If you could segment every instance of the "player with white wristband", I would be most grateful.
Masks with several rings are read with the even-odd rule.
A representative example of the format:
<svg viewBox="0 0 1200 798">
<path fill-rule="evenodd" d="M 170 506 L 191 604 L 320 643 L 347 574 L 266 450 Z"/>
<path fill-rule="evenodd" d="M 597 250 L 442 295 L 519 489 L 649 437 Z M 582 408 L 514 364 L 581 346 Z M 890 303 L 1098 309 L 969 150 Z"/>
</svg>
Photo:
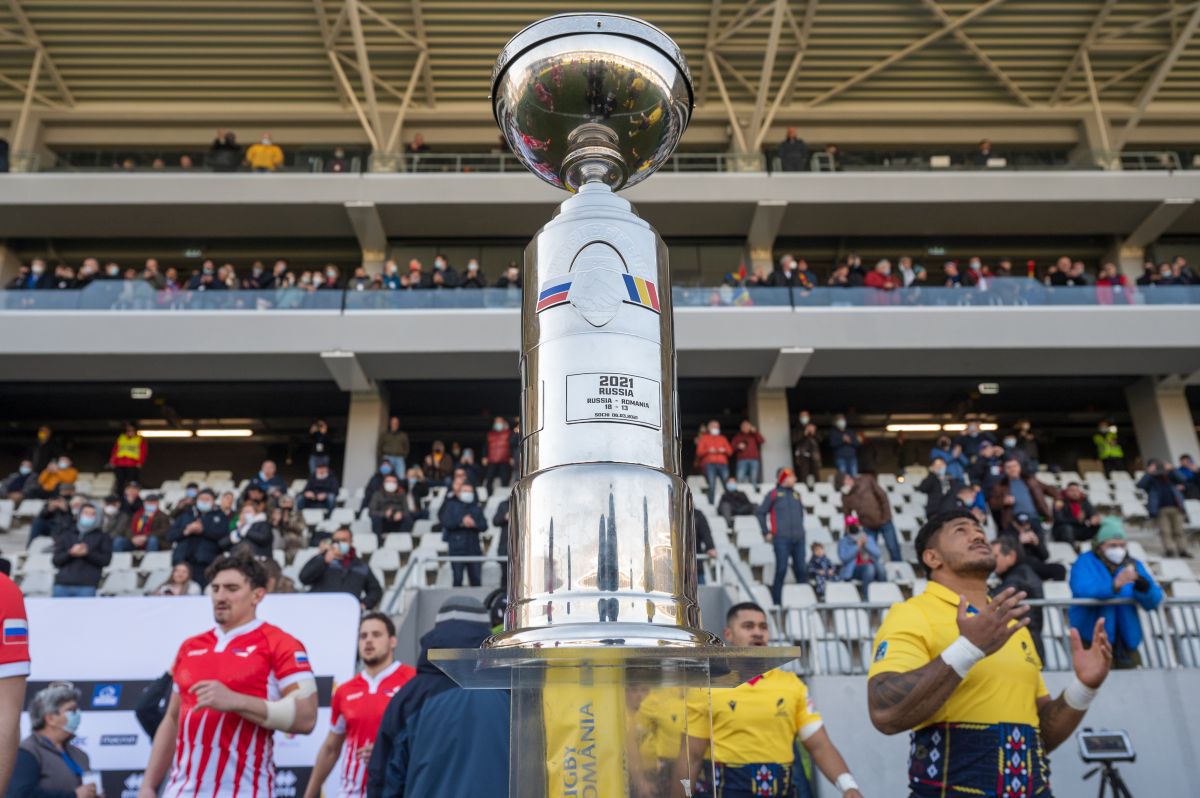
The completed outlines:
<svg viewBox="0 0 1200 798">
<path fill-rule="evenodd" d="M 274 782 L 273 737 L 276 730 L 292 734 L 309 734 L 317 718 L 316 682 L 303 644 L 282 630 L 256 618 L 256 608 L 266 594 L 267 575 L 264 566 L 250 554 L 238 552 L 215 561 L 207 570 L 216 628 L 183 641 L 173 666 L 174 691 L 154 741 L 138 798 L 156 798 L 159 784 L 171 771 L 162 795 L 167 798 L 202 795 L 220 798 L 235 796 L 270 798 Z"/>
<path fill-rule="evenodd" d="M 925 592 L 890 608 L 876 636 L 874 661 L 869 671 L 868 700 L 872 723 L 886 735 L 912 730 L 909 782 L 910 798 L 956 794 L 994 795 L 998 783 L 1016 795 L 1049 795 L 1048 753 L 1071 736 L 1111 668 L 1112 650 L 1101 621 L 1095 625 L 1092 647 L 1085 649 L 1076 630 L 1070 631 L 1075 680 L 1058 698 L 1051 699 L 1042 676 L 1042 663 L 1027 627 L 1029 623 L 1025 594 L 1009 588 L 989 599 L 986 580 L 995 567 L 995 556 L 978 521 L 969 511 L 953 511 L 932 517 L 916 536 L 917 556 L 930 578 Z"/>
</svg>

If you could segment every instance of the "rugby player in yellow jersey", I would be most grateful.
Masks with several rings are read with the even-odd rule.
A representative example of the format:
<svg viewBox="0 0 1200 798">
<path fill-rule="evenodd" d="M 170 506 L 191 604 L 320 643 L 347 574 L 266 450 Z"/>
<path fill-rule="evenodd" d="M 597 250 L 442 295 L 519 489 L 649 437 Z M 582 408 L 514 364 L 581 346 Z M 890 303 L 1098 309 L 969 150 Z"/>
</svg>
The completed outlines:
<svg viewBox="0 0 1200 798">
<path fill-rule="evenodd" d="M 804 745 L 818 769 L 836 786 L 842 798 L 863 798 L 844 759 L 830 739 L 801 679 L 795 674 L 777 668 L 734 688 L 702 689 L 689 689 L 687 712 L 687 744 L 676 763 L 674 783 L 677 795 L 687 795 L 683 784 L 691 784 L 691 795 L 700 798 L 772 798 L 793 795 L 792 773 L 796 739 Z M 727 614 L 724 637 L 731 646 L 766 646 L 769 637 L 766 613 L 756 604 L 747 602 L 734 605 Z"/>
<path fill-rule="evenodd" d="M 933 516 L 918 533 L 915 543 L 917 555 L 930 580 L 925 592 L 890 608 L 877 634 L 868 685 L 869 712 L 874 725 L 887 735 L 912 730 L 908 781 L 911 798 L 943 796 L 1051 797 L 1047 754 L 1071 736 L 1110 670 L 1113 654 L 1101 619 L 1095 626 L 1092 647 L 1085 649 L 1076 630 L 1070 632 L 1075 679 L 1059 697 L 1051 699 L 1041 674 L 1042 665 L 1027 629 L 1029 607 L 1021 603 L 1026 594 L 1007 589 L 989 601 L 986 581 L 996 562 L 979 522 L 967 511 L 953 511 Z"/>
</svg>

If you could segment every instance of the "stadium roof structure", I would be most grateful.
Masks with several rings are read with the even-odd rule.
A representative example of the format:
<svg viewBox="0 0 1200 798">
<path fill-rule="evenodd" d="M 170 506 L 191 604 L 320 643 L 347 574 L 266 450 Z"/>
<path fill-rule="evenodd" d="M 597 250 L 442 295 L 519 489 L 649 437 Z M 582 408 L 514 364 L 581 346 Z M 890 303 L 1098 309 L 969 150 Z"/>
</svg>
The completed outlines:
<svg viewBox="0 0 1200 798">
<path fill-rule="evenodd" d="M 913 126 L 912 141 L 927 140 L 929 127 L 959 130 L 977 125 L 1019 125 L 1031 140 L 1068 142 L 1073 138 L 1096 148 L 1119 150 L 1129 142 L 1194 140 L 1200 109 L 1200 3 L 1187 0 L 644 0 L 595 3 L 595 10 L 635 14 L 663 28 L 683 47 L 696 80 L 698 109 L 690 141 L 750 151 L 776 139 L 785 124 L 852 127 L 883 130 L 895 141 L 898 127 Z M 527 23 L 579 4 L 522 0 L 0 0 L 0 118 L 14 119 L 16 149 L 43 123 L 62 141 L 85 141 L 78 125 L 112 125 L 115 137 L 194 123 L 205 128 L 276 119 L 297 125 L 341 127 L 330 139 L 345 139 L 346 126 L 379 153 L 397 149 L 404 129 L 438 127 L 440 140 L 460 147 L 497 141 L 487 97 L 492 63 L 507 39 Z"/>
</svg>

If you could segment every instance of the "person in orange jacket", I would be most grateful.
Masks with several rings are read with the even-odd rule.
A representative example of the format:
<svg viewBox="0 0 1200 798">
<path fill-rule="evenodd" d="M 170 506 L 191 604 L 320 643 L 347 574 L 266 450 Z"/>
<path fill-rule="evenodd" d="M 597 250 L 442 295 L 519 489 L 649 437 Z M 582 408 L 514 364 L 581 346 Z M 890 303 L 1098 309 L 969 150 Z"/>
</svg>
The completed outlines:
<svg viewBox="0 0 1200 798">
<path fill-rule="evenodd" d="M 715 419 L 708 422 L 707 434 L 702 435 L 698 438 L 696 455 L 698 463 L 705 473 L 708 485 L 708 497 L 711 504 L 715 504 L 716 494 L 719 488 L 729 476 L 729 457 L 734 454 L 733 447 L 727 438 L 722 434 L 719 422 Z"/>
</svg>

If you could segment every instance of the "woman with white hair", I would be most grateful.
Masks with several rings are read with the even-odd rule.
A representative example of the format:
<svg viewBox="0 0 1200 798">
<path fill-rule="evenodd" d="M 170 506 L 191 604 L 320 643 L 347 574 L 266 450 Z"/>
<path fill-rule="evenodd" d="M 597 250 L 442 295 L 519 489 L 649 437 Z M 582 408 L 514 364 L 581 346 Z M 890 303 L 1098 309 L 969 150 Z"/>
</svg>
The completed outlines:
<svg viewBox="0 0 1200 798">
<path fill-rule="evenodd" d="M 81 718 L 79 707 L 80 693 L 69 683 L 56 681 L 34 695 L 29 707 L 32 733 L 20 743 L 13 773 L 6 798 L 97 798 L 96 784 L 84 784 L 84 775 L 89 769 L 89 758 L 84 752 L 69 742 L 75 737 Z"/>
</svg>

